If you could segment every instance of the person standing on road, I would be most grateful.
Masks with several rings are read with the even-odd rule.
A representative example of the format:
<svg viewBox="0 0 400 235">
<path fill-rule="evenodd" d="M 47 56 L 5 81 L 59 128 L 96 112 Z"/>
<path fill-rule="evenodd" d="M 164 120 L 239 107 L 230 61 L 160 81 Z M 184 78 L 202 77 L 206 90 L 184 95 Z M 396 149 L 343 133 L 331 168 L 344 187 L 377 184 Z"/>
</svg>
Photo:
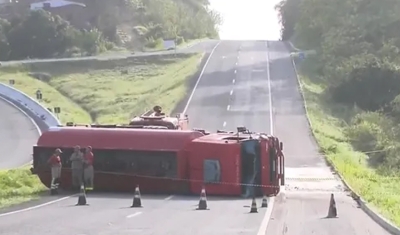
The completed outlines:
<svg viewBox="0 0 400 235">
<path fill-rule="evenodd" d="M 57 193 L 58 186 L 60 182 L 61 173 L 62 165 L 60 155 L 62 153 L 61 149 L 57 148 L 52 156 L 49 158 L 48 163 L 50 164 L 51 168 L 51 174 L 52 178 L 51 183 L 51 192 L 53 193 Z"/>
<path fill-rule="evenodd" d="M 75 189 L 80 189 L 81 184 L 82 186 L 83 172 L 83 167 L 84 161 L 83 154 L 80 150 L 80 146 L 75 146 L 74 151 L 71 156 L 70 158 L 72 171 L 72 184 Z"/>
<path fill-rule="evenodd" d="M 94 170 L 93 165 L 94 161 L 94 157 L 91 146 L 89 146 L 86 148 L 86 152 L 84 156 L 84 161 L 85 165 L 84 170 L 84 181 L 86 188 L 91 189 L 93 189 L 94 185 Z"/>
</svg>

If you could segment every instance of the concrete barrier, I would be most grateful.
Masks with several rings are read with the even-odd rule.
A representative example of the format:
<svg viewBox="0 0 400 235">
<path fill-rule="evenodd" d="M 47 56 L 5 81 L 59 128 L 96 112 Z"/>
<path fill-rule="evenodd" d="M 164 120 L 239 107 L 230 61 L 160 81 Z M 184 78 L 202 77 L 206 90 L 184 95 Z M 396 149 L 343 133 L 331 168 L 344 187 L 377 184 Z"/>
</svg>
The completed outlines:
<svg viewBox="0 0 400 235">
<path fill-rule="evenodd" d="M 41 104 L 26 94 L 4 83 L 0 83 L 0 96 L 1 96 L 11 102 L 15 105 L 24 110 L 36 123 L 40 127 L 41 131 L 44 131 L 50 127 L 53 126 L 61 125 L 61 123 L 54 114 Z"/>
</svg>

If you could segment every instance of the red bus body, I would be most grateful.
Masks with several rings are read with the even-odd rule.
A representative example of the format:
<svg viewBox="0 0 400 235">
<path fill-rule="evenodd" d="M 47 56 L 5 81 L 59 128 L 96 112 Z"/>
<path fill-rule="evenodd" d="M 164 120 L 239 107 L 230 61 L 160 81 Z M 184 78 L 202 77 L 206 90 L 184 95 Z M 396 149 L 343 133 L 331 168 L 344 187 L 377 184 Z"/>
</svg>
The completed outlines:
<svg viewBox="0 0 400 235">
<path fill-rule="evenodd" d="M 91 146 L 94 152 L 109 149 L 134 150 L 142 150 L 167 151 L 176 152 L 177 164 L 177 179 L 184 179 L 186 171 L 187 159 L 183 150 L 186 145 L 193 139 L 203 135 L 195 131 L 184 131 L 141 129 L 94 128 L 78 127 L 57 127 L 55 128 L 50 128 L 49 131 L 43 133 L 38 140 L 37 147 L 56 148 L 67 149 L 71 149 L 77 145 L 84 147 Z M 98 189 L 107 190 L 120 190 L 124 191 L 132 189 L 137 184 L 139 183 L 142 191 L 159 192 L 157 191 L 169 193 L 169 186 L 174 190 L 182 184 L 187 184 L 187 182 L 174 180 L 162 179 L 147 177 L 127 177 L 131 172 L 117 172 L 120 173 L 101 171 L 95 171 L 94 183 Z M 71 173 L 70 169 L 63 167 L 60 186 L 67 189 L 71 187 Z M 49 187 L 51 179 L 49 168 L 38 174 L 42 182 Z M 177 182 L 180 185 L 176 186 Z"/>
<path fill-rule="evenodd" d="M 238 133 L 215 133 L 207 135 L 199 131 L 179 130 L 164 130 L 116 128 L 69 127 L 53 127 L 41 135 L 34 149 L 32 172 L 38 175 L 43 183 L 49 188 L 51 177 L 49 167 L 45 163 L 55 148 L 61 148 L 64 152 L 61 159 L 64 159 L 60 187 L 66 189 L 71 188 L 71 171 L 67 164 L 69 156 L 74 146 L 78 145 L 82 147 L 91 146 L 95 156 L 95 173 L 94 184 L 96 190 L 131 191 L 138 185 L 143 193 L 169 193 L 178 194 L 199 193 L 204 185 L 207 189 L 207 193 L 213 195 L 224 195 L 235 196 L 243 194 L 243 146 L 248 142 L 255 141 L 259 147 L 260 182 L 257 187 L 261 188 L 263 194 L 272 195 L 279 193 L 279 182 L 283 183 L 284 178 L 282 149 L 277 138 L 262 134 Z M 165 164 L 170 167 L 157 167 Z M 158 175 L 159 170 L 163 175 Z"/>
</svg>

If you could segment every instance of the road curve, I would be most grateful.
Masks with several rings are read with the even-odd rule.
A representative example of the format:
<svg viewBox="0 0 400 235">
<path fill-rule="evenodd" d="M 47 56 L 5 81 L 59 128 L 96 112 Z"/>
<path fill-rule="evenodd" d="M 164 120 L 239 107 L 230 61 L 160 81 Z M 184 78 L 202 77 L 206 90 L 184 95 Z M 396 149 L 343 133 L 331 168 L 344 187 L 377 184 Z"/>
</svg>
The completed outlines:
<svg viewBox="0 0 400 235">
<path fill-rule="evenodd" d="M 37 129 L 32 120 L 21 112 L 22 111 L 0 97 L 0 154 L 0 169 L 7 169 L 19 167 L 31 161 L 32 157 L 32 145 L 35 144 L 39 134 Z"/>
<path fill-rule="evenodd" d="M 317 145 L 310 132 L 296 76 L 288 50 L 283 42 L 269 42 L 269 53 L 272 90 L 272 99 L 274 110 L 274 120 L 275 134 L 283 141 L 286 160 L 286 181 L 285 192 L 276 198 L 271 218 L 268 225 L 267 234 L 298 235 L 309 235 L 313 234 L 324 235 L 334 235 L 338 234 L 355 235 L 377 234 L 382 235 L 389 234 L 360 209 L 352 198 L 347 195 L 341 182 L 330 170 L 326 165 L 322 157 L 318 155 Z M 326 219 L 331 192 L 335 194 L 339 219 Z"/>
<path fill-rule="evenodd" d="M 152 196 L 142 195 L 143 208 L 135 209 L 129 208 L 132 202 L 132 195 L 96 194 L 88 194 L 89 206 L 75 207 L 78 198 L 73 197 L 42 207 L 18 213 L 0 216 L 0 227 L 4 235 L 38 234 L 43 235 L 58 234 L 62 235 L 77 234 L 99 235 L 114 234 L 131 234 L 153 235 L 157 234 L 174 235 L 202 235 L 206 234 L 213 235 L 257 234 L 260 229 L 260 225 L 266 222 L 265 209 L 255 214 L 249 214 L 251 201 L 247 199 L 242 199 L 218 197 L 207 197 L 210 210 L 200 211 L 195 210 L 199 200 L 198 196 Z M 256 92 L 265 93 L 268 89 L 262 87 L 269 85 L 265 79 L 267 72 L 265 68 L 267 59 L 266 55 L 267 49 L 265 42 L 238 42 L 222 41 L 215 50 L 206 66 L 202 77 L 192 98 L 187 112 L 191 117 L 191 121 L 194 125 L 213 130 L 226 128 L 233 129 L 238 125 L 247 124 L 249 128 L 259 131 L 269 131 L 270 124 L 268 110 L 265 106 L 265 100 L 269 95 L 257 96 Z M 232 111 L 227 109 L 227 105 L 231 105 Z"/>
</svg>

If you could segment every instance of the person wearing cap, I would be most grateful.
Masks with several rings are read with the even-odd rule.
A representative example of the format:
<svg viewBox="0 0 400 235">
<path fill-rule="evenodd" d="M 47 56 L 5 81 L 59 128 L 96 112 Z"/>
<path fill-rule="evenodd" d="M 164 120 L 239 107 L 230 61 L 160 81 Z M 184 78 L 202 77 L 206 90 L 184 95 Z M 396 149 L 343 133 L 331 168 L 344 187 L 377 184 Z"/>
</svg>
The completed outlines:
<svg viewBox="0 0 400 235">
<path fill-rule="evenodd" d="M 162 116 L 163 115 L 162 110 L 163 109 L 159 106 L 155 106 L 154 108 L 153 106 L 154 116 Z"/>
<path fill-rule="evenodd" d="M 59 182 L 60 182 L 61 173 L 62 165 L 60 155 L 62 153 L 61 149 L 57 148 L 51 157 L 49 158 L 48 163 L 50 164 L 51 170 L 52 181 L 51 182 L 51 191 L 54 192 L 57 190 Z"/>
<path fill-rule="evenodd" d="M 74 151 L 70 157 L 72 173 L 72 184 L 75 189 L 79 189 L 82 184 L 83 176 L 83 167 L 84 161 L 83 154 L 80 150 L 80 146 L 75 146 L 74 149 Z"/>
<path fill-rule="evenodd" d="M 91 146 L 86 147 L 86 151 L 84 157 L 84 182 L 86 187 L 92 189 L 94 186 L 93 182 L 94 178 L 94 170 L 93 165 L 94 161 L 94 157 Z"/>
</svg>

